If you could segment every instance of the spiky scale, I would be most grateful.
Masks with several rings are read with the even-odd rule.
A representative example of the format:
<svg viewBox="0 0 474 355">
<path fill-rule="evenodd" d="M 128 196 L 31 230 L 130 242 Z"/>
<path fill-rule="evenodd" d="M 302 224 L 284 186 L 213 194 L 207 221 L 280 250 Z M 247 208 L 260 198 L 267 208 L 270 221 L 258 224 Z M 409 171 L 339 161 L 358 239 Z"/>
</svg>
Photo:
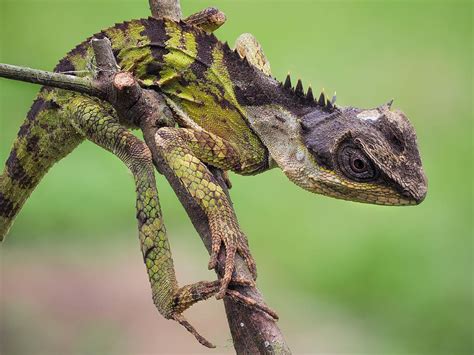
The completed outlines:
<svg viewBox="0 0 474 355">
<path fill-rule="evenodd" d="M 391 107 L 393 103 L 394 99 L 393 98 L 386 103 L 379 106 L 378 105 L 378 109 L 383 111 L 384 110 L 391 110 Z"/>
<path fill-rule="evenodd" d="M 326 105 L 326 97 L 324 92 L 324 88 L 321 93 L 319 98 L 318 103 L 321 107 L 325 107 Z"/>
<path fill-rule="evenodd" d="M 296 86 L 295 93 L 299 96 L 303 97 L 304 96 L 304 92 L 303 85 L 301 79 L 298 79 L 297 85 Z"/>
<path fill-rule="evenodd" d="M 289 72 L 283 85 L 283 86 L 285 89 L 290 90 L 292 87 L 291 78 Z"/>
<path fill-rule="evenodd" d="M 314 101 L 314 97 L 312 89 L 311 85 L 310 87 L 309 85 L 308 90 L 306 95 L 306 99 L 310 101 Z"/>
<path fill-rule="evenodd" d="M 331 101 L 328 100 L 326 105 L 325 107 L 328 111 L 332 111 L 334 108 L 333 103 L 332 105 Z"/>
<path fill-rule="evenodd" d="M 393 97 L 389 102 L 387 102 L 386 106 L 387 106 L 390 111 L 392 105 L 394 101 Z"/>
</svg>

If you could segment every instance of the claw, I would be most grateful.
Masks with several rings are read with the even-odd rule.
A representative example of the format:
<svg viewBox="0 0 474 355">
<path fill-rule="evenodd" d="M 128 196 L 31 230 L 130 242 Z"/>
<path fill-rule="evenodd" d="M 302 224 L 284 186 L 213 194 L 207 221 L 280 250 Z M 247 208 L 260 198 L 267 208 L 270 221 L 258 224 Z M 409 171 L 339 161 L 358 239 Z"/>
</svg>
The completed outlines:
<svg viewBox="0 0 474 355">
<path fill-rule="evenodd" d="M 242 277 L 233 277 L 231 283 L 231 284 L 236 285 L 250 287 L 255 287 L 256 285 L 255 281 L 254 280 L 250 280 Z"/>
<path fill-rule="evenodd" d="M 215 239 L 213 239 L 211 249 L 211 254 L 208 266 L 209 271 L 210 270 L 215 269 L 217 265 L 218 259 L 219 249 L 220 251 L 221 240 L 217 238 Z"/>
<path fill-rule="evenodd" d="M 217 299 L 222 299 L 226 293 L 229 284 L 232 279 L 232 273 L 233 273 L 235 257 L 236 249 L 235 247 L 226 247 L 226 254 L 225 269 L 223 278 L 221 280 L 221 286 L 219 291 L 216 296 Z"/>
<path fill-rule="evenodd" d="M 243 295 L 237 291 L 228 289 L 226 294 L 236 301 L 252 309 L 255 309 L 260 311 L 268 315 L 275 320 L 279 319 L 278 315 L 271 309 L 267 306 L 263 304 L 258 303 L 258 302 L 251 298 Z"/>
<path fill-rule="evenodd" d="M 186 320 L 182 314 L 172 314 L 171 318 L 176 321 L 184 327 L 185 327 L 187 331 L 194 335 L 198 342 L 205 346 L 209 348 L 215 348 L 216 346 L 211 343 L 198 333 L 194 327 Z"/>
<path fill-rule="evenodd" d="M 217 252 L 212 251 L 212 252 L 208 265 L 208 269 L 210 270 L 214 269 L 217 265 L 217 256 L 218 256 Z"/>
<path fill-rule="evenodd" d="M 257 271 L 256 264 L 254 260 L 249 251 L 248 246 L 243 247 L 245 248 L 240 247 L 239 249 L 239 253 L 241 254 L 244 259 L 251 274 L 252 274 L 253 280 L 257 280 Z"/>
</svg>

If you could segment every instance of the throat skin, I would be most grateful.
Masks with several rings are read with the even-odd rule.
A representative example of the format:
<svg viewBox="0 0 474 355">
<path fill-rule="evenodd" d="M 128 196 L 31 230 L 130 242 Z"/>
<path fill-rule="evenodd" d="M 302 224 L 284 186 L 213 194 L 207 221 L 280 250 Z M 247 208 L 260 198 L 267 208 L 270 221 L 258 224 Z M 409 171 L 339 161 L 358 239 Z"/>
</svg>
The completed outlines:
<svg viewBox="0 0 474 355">
<path fill-rule="evenodd" d="M 301 133 L 301 125 L 297 116 L 290 111 L 279 105 L 266 105 L 264 106 L 251 106 L 245 107 L 248 113 L 247 118 L 253 130 L 261 140 L 268 150 L 269 154 L 269 168 L 279 167 L 289 179 L 299 186 L 309 191 L 320 190 L 321 180 L 325 170 L 317 165 L 314 158 L 305 145 Z"/>
</svg>

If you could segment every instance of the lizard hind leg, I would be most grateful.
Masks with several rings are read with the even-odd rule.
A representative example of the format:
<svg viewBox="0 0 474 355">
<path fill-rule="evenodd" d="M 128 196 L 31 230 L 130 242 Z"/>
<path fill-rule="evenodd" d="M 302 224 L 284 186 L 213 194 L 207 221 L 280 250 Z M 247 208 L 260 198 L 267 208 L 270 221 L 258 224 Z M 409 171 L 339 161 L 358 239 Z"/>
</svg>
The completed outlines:
<svg viewBox="0 0 474 355">
<path fill-rule="evenodd" d="M 82 141 L 81 137 L 62 115 L 61 108 L 58 104 L 48 98 L 53 89 L 43 89 L 33 104 L 14 142 L 3 172 L 0 176 L 0 241 L 3 240 L 12 225 L 15 218 L 28 198 L 42 178 L 53 165 L 72 151 Z"/>
<path fill-rule="evenodd" d="M 256 264 L 250 253 L 246 236 L 241 230 L 227 196 L 205 164 L 206 163 L 220 169 L 244 171 L 258 166 L 258 162 L 252 162 L 240 156 L 232 144 L 209 132 L 180 128 L 162 128 L 157 131 L 155 140 L 165 160 L 183 186 L 202 209 L 209 219 L 209 223 L 212 238 L 211 255 L 209 263 L 209 269 L 216 268 L 219 250 L 223 247 L 226 255 L 225 268 L 220 289 L 217 298 L 222 298 L 226 293 L 227 288 L 232 279 L 235 256 L 237 252 L 243 257 L 254 279 L 256 279 Z"/>
</svg>

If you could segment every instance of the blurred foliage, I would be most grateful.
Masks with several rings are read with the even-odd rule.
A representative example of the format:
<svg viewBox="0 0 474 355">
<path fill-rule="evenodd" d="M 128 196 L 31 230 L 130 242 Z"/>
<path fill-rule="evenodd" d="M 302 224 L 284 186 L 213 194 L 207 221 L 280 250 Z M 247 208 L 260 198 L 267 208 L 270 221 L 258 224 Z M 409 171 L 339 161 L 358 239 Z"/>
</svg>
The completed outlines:
<svg viewBox="0 0 474 355">
<path fill-rule="evenodd" d="M 472 353 L 472 302 L 473 174 L 472 45 L 472 2 L 388 1 L 198 1 L 182 0 L 183 12 L 188 14 L 210 5 L 216 5 L 228 15 L 228 23 L 217 32 L 218 37 L 231 43 L 242 31 L 251 32 L 260 40 L 271 63 L 274 75 L 281 80 L 288 71 L 314 88 L 323 87 L 330 93 L 337 88 L 338 104 L 372 108 L 395 96 L 395 106 L 405 111 L 416 127 L 423 161 L 429 181 L 429 193 L 423 205 L 409 208 L 381 207 L 344 202 L 310 194 L 291 184 L 279 170 L 252 177 L 231 176 L 234 186 L 231 192 L 242 227 L 247 233 L 260 270 L 260 281 L 265 289 L 284 298 L 286 289 L 291 288 L 309 298 L 338 307 L 387 339 L 385 352 Z M 111 235 L 104 243 L 119 243 L 125 234 L 135 236 L 134 191 L 131 176 L 117 159 L 90 143 L 85 143 L 69 157 L 54 167 L 28 201 L 7 240 L 10 246 L 67 242 L 77 236 L 92 249 L 98 235 Z M 148 15 L 147 0 L 98 1 L 0 0 L 0 61 L 49 70 L 69 50 L 88 36 L 116 22 Z M 34 85 L 0 80 L 0 161 L 7 159 L 9 148 L 38 88 Z M 158 182 L 166 220 L 171 234 L 182 234 L 187 242 L 200 245 L 181 207 L 161 176 Z"/>
</svg>

